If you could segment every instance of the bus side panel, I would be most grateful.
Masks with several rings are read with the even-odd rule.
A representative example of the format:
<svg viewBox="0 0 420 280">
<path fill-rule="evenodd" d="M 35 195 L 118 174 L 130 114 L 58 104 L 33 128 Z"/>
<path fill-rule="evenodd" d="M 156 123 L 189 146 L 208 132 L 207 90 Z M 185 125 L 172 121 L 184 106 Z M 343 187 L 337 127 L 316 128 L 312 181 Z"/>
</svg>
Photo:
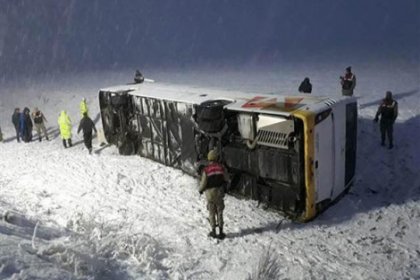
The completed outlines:
<svg viewBox="0 0 420 280">
<path fill-rule="evenodd" d="M 141 97 L 134 97 L 136 100 L 139 123 L 141 143 L 140 154 L 141 156 L 149 158 L 166 165 L 181 169 L 190 174 L 195 174 L 195 168 L 196 154 L 194 142 L 194 126 L 191 120 L 192 105 L 170 101 Z"/>
<path fill-rule="evenodd" d="M 181 169 L 188 173 L 192 175 L 196 175 L 196 164 L 198 156 L 196 149 L 195 142 L 195 125 L 192 119 L 193 109 L 193 105 L 179 102 L 177 103 L 179 120 L 181 132 L 181 140 L 180 153 Z"/>
</svg>

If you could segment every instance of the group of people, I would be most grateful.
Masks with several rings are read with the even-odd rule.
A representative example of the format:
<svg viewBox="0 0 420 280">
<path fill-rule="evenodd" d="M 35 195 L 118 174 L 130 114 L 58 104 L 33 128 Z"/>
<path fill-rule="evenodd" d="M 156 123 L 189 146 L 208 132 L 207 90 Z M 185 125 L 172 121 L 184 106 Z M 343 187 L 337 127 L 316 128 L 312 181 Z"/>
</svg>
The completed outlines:
<svg viewBox="0 0 420 280">
<path fill-rule="evenodd" d="M 89 116 L 87 103 L 85 98 L 83 98 L 80 104 L 80 108 L 81 118 L 78 128 L 77 133 L 80 133 L 80 131 L 83 131 L 83 137 L 85 146 L 88 150 L 89 154 L 93 153 L 92 152 L 92 146 L 93 130 L 96 134 L 97 132 L 95 125 L 91 118 Z M 59 128 L 62 141 L 64 148 L 72 147 L 72 124 L 71 120 L 69 116 L 64 109 L 60 114 L 58 120 Z"/>
<path fill-rule="evenodd" d="M 47 140 L 49 140 L 45 124 L 47 121 L 43 113 L 37 108 L 35 108 L 31 115 L 30 113 L 30 108 L 25 107 L 23 111 L 24 112 L 20 112 L 20 108 L 15 108 L 12 117 L 12 122 L 14 126 L 16 133 L 17 142 L 23 141 L 24 142 L 28 142 L 32 141 L 33 136 L 32 132 L 34 123 L 38 136 L 38 140 L 42 142 L 42 138 L 41 131 Z"/>
<path fill-rule="evenodd" d="M 42 140 L 42 134 L 47 141 L 49 138 L 45 124 L 47 120 L 43 113 L 37 108 L 35 107 L 31 115 L 29 107 L 25 107 L 21 113 L 20 108 L 15 108 L 15 109 L 12 115 L 12 120 L 16 133 L 17 142 L 30 142 L 34 139 L 32 133 L 34 124 L 40 143 Z M 92 144 L 93 132 L 97 132 L 94 122 L 90 118 L 88 114 L 88 106 L 85 98 L 83 98 L 80 104 L 80 111 L 82 118 L 81 118 L 77 132 L 83 131 L 84 143 L 90 154 L 92 151 Z M 59 115 L 58 122 L 60 134 L 64 148 L 72 147 L 72 123 L 70 117 L 64 109 Z"/>
<path fill-rule="evenodd" d="M 388 148 L 391 149 L 393 148 L 393 125 L 398 115 L 398 104 L 392 96 L 392 92 L 388 91 L 387 90 L 385 98 L 381 102 L 378 109 L 374 119 L 375 122 L 378 122 L 380 117 L 381 146 L 385 146 L 385 141 L 388 137 Z M 344 75 L 340 77 L 340 81 L 342 89 L 342 96 L 353 96 L 354 91 L 356 84 L 356 76 L 352 73 L 352 69 L 350 65 L 349 67 L 347 67 Z M 306 93 L 310 94 L 312 91 L 312 83 L 311 85 L 310 80 L 307 76 L 301 83 L 298 89 L 299 93 Z"/>
<path fill-rule="evenodd" d="M 342 95 L 345 96 L 353 96 L 353 94 L 356 84 L 356 77 L 352 72 L 351 66 L 349 66 L 348 68 L 347 66 L 344 76 L 340 76 L 340 82 L 342 89 Z M 312 91 L 312 85 L 309 78 L 305 77 L 303 81 L 301 83 L 298 89 L 299 93 L 305 93 L 310 94 Z"/>
</svg>

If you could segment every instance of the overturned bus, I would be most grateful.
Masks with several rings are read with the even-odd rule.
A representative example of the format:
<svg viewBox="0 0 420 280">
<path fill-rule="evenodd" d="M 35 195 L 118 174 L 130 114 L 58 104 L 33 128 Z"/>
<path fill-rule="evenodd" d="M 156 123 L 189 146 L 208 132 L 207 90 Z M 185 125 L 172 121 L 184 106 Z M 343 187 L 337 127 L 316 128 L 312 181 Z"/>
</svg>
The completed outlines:
<svg viewBox="0 0 420 280">
<path fill-rule="evenodd" d="M 342 97 L 334 98 L 305 95 L 286 96 L 271 94 L 253 94 L 241 92 L 214 90 L 148 83 L 109 87 L 100 91 L 99 96 L 101 114 L 105 136 L 108 142 L 117 146 L 121 154 L 128 155 L 136 154 L 184 171 L 196 177 L 210 149 L 218 149 L 222 161 L 226 166 L 231 178 L 228 187 L 228 193 L 256 200 L 269 208 L 279 210 L 295 220 L 307 221 L 312 219 L 334 201 L 347 191 L 353 182 L 355 174 L 357 134 L 357 100 L 352 97 Z"/>
</svg>

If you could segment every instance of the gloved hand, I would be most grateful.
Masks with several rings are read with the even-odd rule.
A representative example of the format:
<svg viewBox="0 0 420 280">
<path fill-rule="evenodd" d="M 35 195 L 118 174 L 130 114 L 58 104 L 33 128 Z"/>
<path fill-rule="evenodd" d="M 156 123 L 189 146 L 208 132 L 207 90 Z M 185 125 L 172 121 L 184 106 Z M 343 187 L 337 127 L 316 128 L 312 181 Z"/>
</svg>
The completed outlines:
<svg viewBox="0 0 420 280">
<path fill-rule="evenodd" d="M 378 118 L 376 116 L 374 119 L 374 122 L 378 122 Z"/>
<path fill-rule="evenodd" d="M 199 194 L 202 195 L 203 193 L 203 191 L 199 191 Z"/>
</svg>

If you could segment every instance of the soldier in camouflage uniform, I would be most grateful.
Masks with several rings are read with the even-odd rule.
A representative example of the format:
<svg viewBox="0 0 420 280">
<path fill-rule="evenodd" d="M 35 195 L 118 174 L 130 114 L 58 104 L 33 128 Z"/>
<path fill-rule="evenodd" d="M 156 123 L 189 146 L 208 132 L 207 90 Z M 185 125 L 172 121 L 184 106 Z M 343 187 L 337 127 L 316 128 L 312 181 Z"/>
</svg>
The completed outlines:
<svg viewBox="0 0 420 280">
<path fill-rule="evenodd" d="M 35 126 L 38 135 L 38 139 L 40 142 L 42 141 L 41 130 L 44 135 L 47 141 L 48 140 L 49 140 L 47 132 L 45 125 L 45 121 L 46 123 L 47 121 L 43 113 L 36 107 L 35 106 L 34 112 L 33 110 L 32 116 Z"/>
<path fill-rule="evenodd" d="M 199 191 L 200 194 L 205 193 L 207 201 L 207 206 L 209 213 L 209 220 L 211 228 L 211 232 L 209 234 L 211 237 L 223 239 L 225 235 L 223 231 L 223 221 L 224 199 L 224 187 L 227 180 L 227 174 L 223 166 L 219 163 L 217 161 L 218 156 L 216 150 L 211 150 L 208 154 L 209 163 L 204 169 L 202 173 Z M 216 235 L 216 227 L 218 224 L 219 230 L 219 235 Z M 217 218 L 217 224 L 216 222 L 216 216 Z"/>
<path fill-rule="evenodd" d="M 351 68 L 350 66 L 346 68 L 346 72 L 345 75 L 340 77 L 342 88 L 342 95 L 345 96 L 353 96 L 353 94 L 356 84 L 356 77 L 352 72 Z"/>
<path fill-rule="evenodd" d="M 380 116 L 381 145 L 384 146 L 385 144 L 385 139 L 387 135 L 389 143 L 388 149 L 393 149 L 393 126 L 398 115 L 398 105 L 397 101 L 393 99 L 391 91 L 386 91 L 386 97 L 382 101 L 378 108 L 374 121 L 378 122 Z"/>
</svg>

